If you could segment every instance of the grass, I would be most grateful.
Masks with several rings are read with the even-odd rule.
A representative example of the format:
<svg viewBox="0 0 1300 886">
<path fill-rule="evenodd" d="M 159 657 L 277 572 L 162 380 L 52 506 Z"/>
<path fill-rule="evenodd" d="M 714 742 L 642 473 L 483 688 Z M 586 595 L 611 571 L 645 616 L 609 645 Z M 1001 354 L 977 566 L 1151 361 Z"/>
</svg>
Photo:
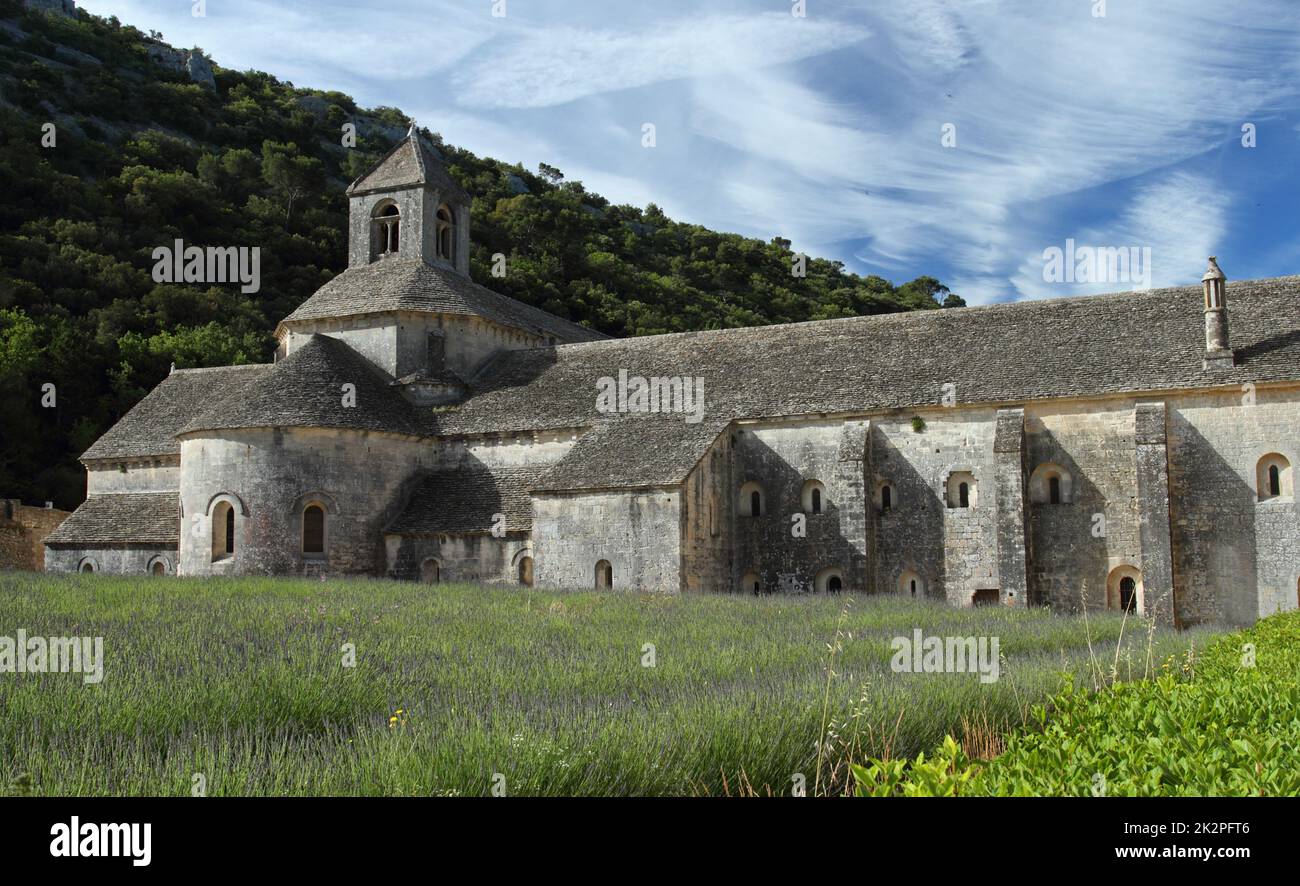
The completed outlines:
<svg viewBox="0 0 1300 886">
<path fill-rule="evenodd" d="M 959 609 L 895 598 L 681 596 L 550 592 L 454 585 L 427 586 L 377 581 L 318 582 L 277 579 L 178 579 L 0 573 L 0 636 L 103 636 L 106 676 L 95 686 L 72 674 L 0 674 L 0 792 L 58 795 L 189 795 L 200 773 L 208 795 L 484 795 L 498 785 L 509 795 L 788 794 L 801 778 L 809 794 L 839 794 L 851 789 L 850 760 L 911 757 L 953 733 L 974 753 L 998 747 L 1000 734 L 1029 721 L 1032 706 L 1061 688 L 1064 674 L 1084 683 L 1143 676 L 1150 658 L 1161 662 L 1205 641 L 1204 634 L 1151 633 L 1113 615 L 1080 619 L 1003 608 Z M 930 635 L 1000 636 L 1001 680 L 985 685 L 974 675 L 892 673 L 890 640 L 918 628 Z M 344 667 L 345 643 L 355 646 L 355 667 Z"/>
<path fill-rule="evenodd" d="M 1228 796 L 1294 796 L 1300 793 L 1300 773 L 1295 764 L 1300 728 L 1300 611 L 1266 617 L 1252 628 L 1219 638 L 1197 657 L 1170 661 L 1151 680 L 1113 683 L 1095 690 L 1069 685 L 1035 710 L 1030 722 L 1010 735 L 998 755 L 970 754 L 950 737 L 932 753 L 912 760 L 874 760 L 854 769 L 860 795 L 885 796 L 925 795 Z"/>
</svg>

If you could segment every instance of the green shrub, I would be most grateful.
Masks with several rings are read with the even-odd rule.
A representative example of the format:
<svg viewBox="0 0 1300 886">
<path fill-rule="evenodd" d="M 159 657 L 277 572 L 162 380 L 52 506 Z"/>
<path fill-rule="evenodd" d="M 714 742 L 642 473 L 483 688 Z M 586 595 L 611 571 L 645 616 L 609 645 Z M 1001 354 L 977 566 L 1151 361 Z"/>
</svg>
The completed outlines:
<svg viewBox="0 0 1300 886">
<path fill-rule="evenodd" d="M 858 795 L 1235 795 L 1294 795 L 1300 793 L 1300 769 L 1295 766 L 1295 748 L 1300 745 L 1300 685 L 1296 662 L 1300 660 L 1300 612 L 1268 617 L 1253 628 L 1221 638 L 1199 660 L 1189 654 L 1181 661 L 1168 659 L 1154 680 L 1116 683 L 1095 693 L 1069 684 L 1046 704 L 1034 707 L 1031 727 L 1009 736 L 1005 752 L 988 763 L 967 760 L 950 737 L 932 760 L 922 754 L 908 764 L 878 760 L 854 768 Z"/>
</svg>

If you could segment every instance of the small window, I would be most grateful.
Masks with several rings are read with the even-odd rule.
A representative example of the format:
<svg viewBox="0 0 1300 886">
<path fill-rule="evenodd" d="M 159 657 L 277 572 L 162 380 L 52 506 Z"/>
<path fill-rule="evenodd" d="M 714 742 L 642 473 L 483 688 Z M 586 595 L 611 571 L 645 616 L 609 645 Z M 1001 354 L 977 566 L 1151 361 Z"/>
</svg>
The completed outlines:
<svg viewBox="0 0 1300 886">
<path fill-rule="evenodd" d="M 1120 603 L 1120 607 L 1122 611 L 1130 613 L 1134 612 L 1136 608 L 1137 595 L 1136 590 L 1136 581 L 1131 577 L 1125 576 L 1120 581 L 1119 587 Z"/>
<path fill-rule="evenodd" d="M 1133 614 L 1139 614 L 1143 612 L 1141 574 L 1137 568 L 1132 566 L 1120 566 L 1112 570 L 1107 580 L 1107 608 Z"/>
<path fill-rule="evenodd" d="M 235 542 L 236 524 L 234 507 L 227 501 L 219 501 L 213 509 L 212 524 L 212 561 L 229 558 L 235 554 Z"/>
<path fill-rule="evenodd" d="M 974 475 L 969 472 L 954 472 L 948 478 L 946 491 L 947 507 L 951 509 L 960 509 L 975 508 L 977 501 L 977 485 Z"/>
<path fill-rule="evenodd" d="M 804 482 L 800 495 L 802 508 L 805 513 L 814 514 L 819 514 L 823 512 L 826 504 L 825 487 L 821 482 L 815 479 L 809 479 Z"/>
<path fill-rule="evenodd" d="M 814 578 L 813 589 L 819 593 L 839 593 L 843 587 L 842 570 L 838 567 L 829 567 L 818 572 Z"/>
<path fill-rule="evenodd" d="M 1261 502 L 1275 499 L 1288 500 L 1293 498 L 1292 472 L 1289 460 L 1281 454 L 1273 453 L 1262 457 L 1257 464 L 1257 480 L 1258 498 Z"/>
<path fill-rule="evenodd" d="M 325 512 L 321 506 L 313 504 L 306 507 L 303 512 L 302 545 L 302 551 L 304 555 L 323 555 L 325 550 Z"/>
<path fill-rule="evenodd" d="M 911 570 L 905 570 L 899 577 L 897 588 L 899 594 L 910 598 L 923 599 L 925 595 L 925 583 L 919 574 Z"/>
<path fill-rule="evenodd" d="M 892 488 L 887 485 L 881 488 L 881 509 L 888 512 L 892 507 Z"/>
<path fill-rule="evenodd" d="M 451 208 L 445 204 L 438 208 L 436 215 L 436 243 L 437 257 L 448 262 L 454 262 L 455 231 L 454 217 Z"/>
<path fill-rule="evenodd" d="M 741 486 L 739 508 L 742 515 L 752 517 L 758 517 L 764 513 L 763 494 L 761 486 L 756 481 L 750 481 Z"/>
<path fill-rule="evenodd" d="M 387 202 L 376 207 L 371 221 L 371 260 L 398 253 L 400 239 L 400 211 L 395 203 Z"/>
<path fill-rule="evenodd" d="M 1045 463 L 1038 466 L 1029 478 L 1028 496 L 1031 503 L 1057 505 L 1071 503 L 1072 481 L 1071 474 L 1058 464 Z"/>
</svg>

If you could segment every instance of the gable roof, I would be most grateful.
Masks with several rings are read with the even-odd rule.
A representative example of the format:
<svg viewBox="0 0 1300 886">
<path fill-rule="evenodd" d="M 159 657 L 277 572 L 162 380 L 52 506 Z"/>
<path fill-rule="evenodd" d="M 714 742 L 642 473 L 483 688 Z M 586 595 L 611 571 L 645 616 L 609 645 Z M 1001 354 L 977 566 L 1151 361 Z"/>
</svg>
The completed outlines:
<svg viewBox="0 0 1300 886">
<path fill-rule="evenodd" d="M 288 323 L 305 320 L 397 311 L 407 311 L 473 315 L 543 337 L 550 336 L 563 343 L 603 340 L 606 336 L 486 288 L 452 270 L 433 266 L 421 260 L 394 256 L 345 270 L 323 286 L 281 322 Z"/>
<path fill-rule="evenodd" d="M 621 369 L 632 375 L 695 376 L 704 379 L 706 421 L 879 411 L 940 405 L 946 383 L 955 386 L 957 403 L 1021 403 L 1029 400 L 1182 389 L 1300 379 L 1300 276 L 1228 284 L 1227 310 L 1237 366 L 1222 372 L 1204 370 L 1205 337 L 1201 288 L 1191 287 L 903 313 L 770 326 L 685 333 L 504 352 L 472 380 L 469 399 L 456 410 L 429 417 L 430 433 L 465 435 L 506 431 L 596 426 L 603 417 L 596 411 L 597 382 L 603 377 L 617 378 Z"/>
<path fill-rule="evenodd" d="M 466 465 L 429 471 L 419 483 L 401 514 L 391 522 L 385 531 L 400 534 L 414 534 L 488 531 L 493 528 L 496 514 L 504 514 L 506 531 L 530 531 L 532 527 L 532 509 L 529 491 L 537 477 L 538 469 L 533 467 L 490 467 L 476 460 Z"/>
<path fill-rule="evenodd" d="M 270 369 L 272 364 L 252 365 L 176 370 L 165 378 L 83 453 L 81 460 L 178 455 L 181 447 L 175 435 L 217 395 L 225 391 L 241 388 Z"/>
<path fill-rule="evenodd" d="M 445 198 L 451 197 L 468 203 L 469 195 L 447 172 L 441 157 L 418 134 L 413 124 L 406 137 L 396 144 L 373 169 L 361 176 L 350 185 L 346 192 L 348 196 L 356 196 L 375 192 L 423 186 L 435 189 Z"/>
<path fill-rule="evenodd" d="M 179 430 L 179 434 L 224 429 L 264 427 L 305 427 L 336 428 L 415 435 L 419 433 L 411 405 L 390 384 L 391 380 L 343 341 L 323 335 L 311 335 L 304 344 L 244 385 L 234 386 L 215 399 L 209 394 L 206 407 L 196 414 Z M 345 406 L 343 385 L 355 385 L 355 405 Z"/>
<path fill-rule="evenodd" d="M 43 541 L 46 545 L 91 546 L 106 544 L 153 544 L 174 547 L 179 544 L 180 509 L 178 492 L 91 495 Z"/>
</svg>

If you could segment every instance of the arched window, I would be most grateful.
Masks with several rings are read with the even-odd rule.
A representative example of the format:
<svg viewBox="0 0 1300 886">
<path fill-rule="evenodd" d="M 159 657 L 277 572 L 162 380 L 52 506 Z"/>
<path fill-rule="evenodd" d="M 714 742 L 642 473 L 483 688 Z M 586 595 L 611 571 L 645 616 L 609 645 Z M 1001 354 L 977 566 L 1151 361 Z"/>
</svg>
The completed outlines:
<svg viewBox="0 0 1300 886">
<path fill-rule="evenodd" d="M 1045 462 L 1037 467 L 1029 478 L 1028 494 L 1030 502 L 1036 504 L 1065 504 L 1071 502 L 1072 484 L 1071 474 L 1059 465 Z"/>
<path fill-rule="evenodd" d="M 838 567 L 829 567 L 818 572 L 814 578 L 814 590 L 819 593 L 837 593 L 841 591 L 843 586 L 842 570 Z"/>
<path fill-rule="evenodd" d="M 518 566 L 518 579 L 520 584 L 527 587 L 533 586 L 533 557 L 527 556 L 520 559 Z"/>
<path fill-rule="evenodd" d="M 763 492 L 761 486 L 755 481 L 748 481 L 741 487 L 739 509 L 742 515 L 753 517 L 761 516 L 764 511 L 763 500 Z"/>
<path fill-rule="evenodd" d="M 454 262 L 455 234 L 455 226 L 453 213 L 449 206 L 443 204 L 438 209 L 436 215 L 436 243 L 437 257 L 448 262 Z"/>
<path fill-rule="evenodd" d="M 805 513 L 816 514 L 822 513 L 826 502 L 824 485 L 816 479 L 810 479 L 805 481 L 801 491 L 801 500 L 802 508 Z"/>
<path fill-rule="evenodd" d="M 313 556 L 322 556 L 325 552 L 325 511 L 319 504 L 311 504 L 304 509 L 302 520 L 302 551 L 304 555 Z"/>
<path fill-rule="evenodd" d="M 378 204 L 372 215 L 371 228 L 372 260 L 398 252 L 400 236 L 400 212 L 396 204 L 392 202 Z"/>
<path fill-rule="evenodd" d="M 924 582 L 920 575 L 912 570 L 904 570 L 899 578 L 897 588 L 899 594 L 910 598 L 923 599 L 925 595 L 925 587 Z"/>
<path fill-rule="evenodd" d="M 612 564 L 606 560 L 599 560 L 595 567 L 595 588 L 599 590 L 605 589 L 609 589 L 613 587 L 613 575 Z"/>
<path fill-rule="evenodd" d="M 1137 597 L 1136 588 L 1136 582 L 1134 578 L 1126 576 L 1121 578 L 1119 586 L 1120 604 L 1120 608 L 1126 612 L 1134 612 L 1136 608 Z"/>
<path fill-rule="evenodd" d="M 1112 570 L 1107 580 L 1107 608 L 1114 610 L 1135 614 L 1142 614 L 1144 610 L 1142 597 L 1143 589 L 1141 572 L 1134 566 L 1123 565 Z"/>
<path fill-rule="evenodd" d="M 745 573 L 741 580 L 741 592 L 750 593 L 757 595 L 761 593 L 761 580 L 759 574 L 755 571 L 750 571 Z"/>
<path fill-rule="evenodd" d="M 1288 500 L 1294 498 L 1291 463 L 1284 455 L 1272 453 L 1261 458 L 1257 465 L 1257 488 L 1259 502 L 1275 499 Z"/>
<path fill-rule="evenodd" d="M 976 508 L 977 500 L 977 483 L 973 474 L 965 471 L 953 472 L 948 478 L 946 493 L 947 507 L 952 509 Z"/>
<path fill-rule="evenodd" d="M 229 501 L 219 501 L 213 509 L 212 524 L 212 560 L 216 561 L 232 557 L 235 552 L 235 534 L 236 530 L 235 509 Z"/>
<path fill-rule="evenodd" d="M 432 584 L 441 582 L 441 575 L 440 562 L 434 558 L 430 558 L 423 561 L 421 565 L 421 581 L 426 584 Z"/>
</svg>

